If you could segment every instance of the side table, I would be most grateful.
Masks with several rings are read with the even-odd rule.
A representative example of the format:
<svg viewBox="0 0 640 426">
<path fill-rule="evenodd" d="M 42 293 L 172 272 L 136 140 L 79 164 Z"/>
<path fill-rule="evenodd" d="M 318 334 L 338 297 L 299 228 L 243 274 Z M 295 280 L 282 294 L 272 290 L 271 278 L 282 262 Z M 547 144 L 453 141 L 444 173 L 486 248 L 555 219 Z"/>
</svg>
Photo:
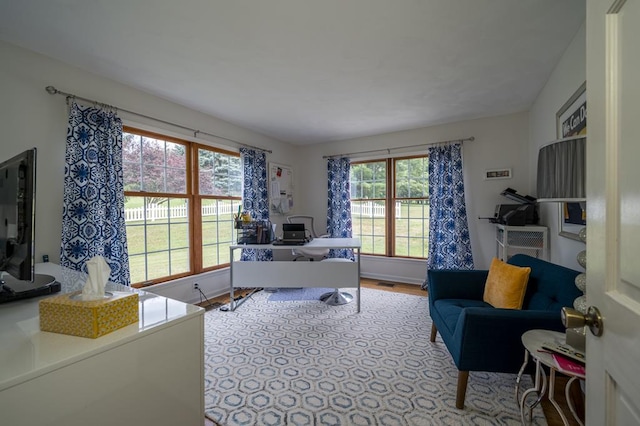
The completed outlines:
<svg viewBox="0 0 640 426">
<path fill-rule="evenodd" d="M 565 387 L 565 395 L 568 406 L 573 416 L 580 425 L 584 426 L 578 415 L 570 397 L 570 390 L 573 383 L 585 379 L 585 375 L 559 368 L 549 351 L 543 349 L 543 344 L 553 342 L 564 344 L 566 336 L 562 333 L 548 330 L 529 330 L 522 335 L 522 342 L 525 348 L 524 362 L 518 374 L 516 381 L 515 395 L 520 408 L 522 424 L 527 424 L 531 422 L 532 411 L 541 401 L 548 389 L 548 399 L 562 418 L 564 425 L 569 426 L 568 419 L 558 403 L 554 398 L 556 371 L 570 377 Z M 527 390 L 520 397 L 519 393 L 520 381 L 531 356 L 536 365 L 534 387 Z M 534 392 L 538 392 L 538 397 L 530 406 L 526 402 L 527 397 Z M 548 380 L 543 366 L 549 367 L 549 376 Z"/>
</svg>

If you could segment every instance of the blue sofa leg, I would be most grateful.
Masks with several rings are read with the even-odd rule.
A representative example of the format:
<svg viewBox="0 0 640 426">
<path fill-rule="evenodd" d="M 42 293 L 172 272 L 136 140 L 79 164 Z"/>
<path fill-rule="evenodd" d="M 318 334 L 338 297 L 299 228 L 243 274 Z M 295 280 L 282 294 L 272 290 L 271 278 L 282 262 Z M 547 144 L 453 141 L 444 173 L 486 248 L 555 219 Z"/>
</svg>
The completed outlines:
<svg viewBox="0 0 640 426">
<path fill-rule="evenodd" d="M 459 371 L 457 388 L 456 401 L 456 408 L 460 409 L 464 409 L 464 403 L 466 395 L 467 384 L 469 375 L 469 371 Z M 437 327 L 432 323 L 430 338 L 430 342 L 435 342 L 436 337 L 437 333 Z"/>
<path fill-rule="evenodd" d="M 456 408 L 460 409 L 464 409 L 464 403 L 466 395 L 467 384 L 469 375 L 469 371 L 459 371 L 458 380 L 456 400 Z"/>
</svg>

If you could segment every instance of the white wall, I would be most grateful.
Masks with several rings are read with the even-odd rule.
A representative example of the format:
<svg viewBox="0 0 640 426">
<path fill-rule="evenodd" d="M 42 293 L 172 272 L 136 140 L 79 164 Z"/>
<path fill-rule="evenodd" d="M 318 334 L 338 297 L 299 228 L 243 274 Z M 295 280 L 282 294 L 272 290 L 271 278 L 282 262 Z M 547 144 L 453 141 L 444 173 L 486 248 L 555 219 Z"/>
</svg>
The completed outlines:
<svg viewBox="0 0 640 426">
<path fill-rule="evenodd" d="M 50 84 L 60 90 L 182 125 L 272 150 L 269 159 L 286 164 L 295 163 L 297 148 L 148 94 L 4 42 L 0 42 L 0 91 L 2 98 L 0 105 L 0 129 L 2 129 L 0 159 L 8 158 L 30 147 L 38 147 L 36 214 L 36 260 L 41 261 L 42 255 L 47 254 L 54 263 L 59 259 L 61 235 L 63 180 L 67 119 L 67 109 L 64 97 L 49 95 L 44 88 Z M 155 292 L 184 301 L 198 301 L 198 294 L 193 292 L 191 282 L 199 282 L 207 294 L 219 294 L 228 290 L 228 269 L 154 287 Z M 233 149 L 238 147 L 225 141 L 201 138 L 194 139 L 189 132 L 123 113 L 119 113 L 125 123 L 152 130 L 161 131 L 201 143 Z"/>
<path fill-rule="evenodd" d="M 555 138 L 555 113 L 585 79 L 585 29 L 583 25 L 530 111 L 498 117 L 466 121 L 337 142 L 298 147 L 283 143 L 212 117 L 12 45 L 0 41 L 0 92 L 3 96 L 0 106 L 0 126 L 3 130 L 1 158 L 7 158 L 35 145 L 39 151 L 36 231 L 38 235 L 36 253 L 37 261 L 46 253 L 53 260 L 58 258 L 60 249 L 62 184 L 67 116 L 64 98 L 47 94 L 44 87 L 51 84 L 61 90 L 197 129 L 273 150 L 268 160 L 293 166 L 295 179 L 295 213 L 308 213 L 314 215 L 319 226 L 326 224 L 326 162 L 321 156 L 327 155 L 413 145 L 474 136 L 476 141 L 464 143 L 465 180 L 471 240 L 476 268 L 486 268 L 495 253 L 495 228 L 489 222 L 477 218 L 492 216 L 496 204 L 510 202 L 498 194 L 507 187 L 515 188 L 521 194 L 535 195 L 535 180 L 537 153 L 540 146 Z M 420 284 L 424 279 L 425 261 L 366 257 L 363 261 L 363 275 L 374 278 Z M 198 294 L 191 290 L 192 282 L 198 282 L 209 296 L 227 291 L 228 271 L 224 270 L 155 286 L 154 291 L 183 301 L 198 301 Z M 574 255 L 585 246 L 581 243 L 557 236 L 557 207 L 553 205 L 541 208 L 543 224 L 550 227 L 552 261 L 578 269 Z M 193 140 L 192 134 L 121 113 L 124 123 Z M 511 180 L 483 181 L 483 170 L 509 167 L 514 172 Z M 234 149 L 233 145 L 225 141 L 201 138 L 198 142 Z M 273 216 L 272 220 L 280 225 L 283 216 Z"/>
<path fill-rule="evenodd" d="M 326 160 L 321 157 L 329 155 L 416 145 L 426 143 L 471 137 L 475 137 L 475 141 L 463 143 L 466 201 L 474 261 L 477 268 L 487 268 L 496 251 L 495 236 L 495 226 L 477 218 L 493 216 L 496 204 L 511 202 L 499 193 L 507 187 L 515 188 L 520 194 L 525 194 L 529 186 L 528 135 L 528 113 L 523 113 L 466 121 L 331 143 L 311 145 L 303 148 L 305 164 L 298 183 L 303 189 L 300 194 L 301 204 L 307 207 L 306 213 L 313 214 L 319 224 L 326 224 L 327 188 Z M 426 261 L 366 257 L 363 261 L 362 272 L 364 276 L 379 279 L 390 279 L 410 283 L 422 283 L 426 273 Z M 513 179 L 487 181 L 483 179 L 483 172 L 487 169 L 512 168 Z M 427 152 L 425 147 L 421 152 Z"/>
<path fill-rule="evenodd" d="M 535 197 L 536 193 L 536 177 L 538 152 L 540 147 L 556 139 L 556 113 L 586 79 L 586 28 L 583 24 L 560 60 L 544 88 L 540 93 L 530 110 L 529 117 L 529 145 L 528 150 L 531 175 L 529 190 Z M 577 270 L 583 270 L 576 261 L 576 256 L 578 252 L 585 249 L 584 243 L 566 238 L 558 235 L 559 221 L 559 203 L 544 203 L 540 205 L 541 224 L 549 227 L 551 261 Z"/>
</svg>

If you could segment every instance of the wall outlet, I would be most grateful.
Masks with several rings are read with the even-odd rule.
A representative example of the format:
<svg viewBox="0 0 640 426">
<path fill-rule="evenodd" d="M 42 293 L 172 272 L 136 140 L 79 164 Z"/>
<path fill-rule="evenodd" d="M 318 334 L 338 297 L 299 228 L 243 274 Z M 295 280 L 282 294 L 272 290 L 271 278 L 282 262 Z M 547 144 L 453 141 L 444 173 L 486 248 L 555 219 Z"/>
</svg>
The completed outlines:
<svg viewBox="0 0 640 426">
<path fill-rule="evenodd" d="M 198 283 L 194 283 L 193 286 L 193 291 L 195 292 L 199 292 L 200 288 L 199 284 Z"/>
</svg>

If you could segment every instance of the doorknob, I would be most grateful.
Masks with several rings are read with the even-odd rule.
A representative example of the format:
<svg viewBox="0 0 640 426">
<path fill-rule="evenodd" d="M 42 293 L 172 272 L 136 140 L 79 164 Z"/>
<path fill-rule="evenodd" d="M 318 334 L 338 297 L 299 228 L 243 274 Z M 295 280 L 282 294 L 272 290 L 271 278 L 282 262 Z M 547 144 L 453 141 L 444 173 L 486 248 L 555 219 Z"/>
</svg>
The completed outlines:
<svg viewBox="0 0 640 426">
<path fill-rule="evenodd" d="M 578 328 L 586 325 L 594 336 L 598 337 L 602 335 L 603 331 L 603 324 L 602 317 L 598 309 L 594 306 L 590 306 L 585 314 L 575 309 L 564 307 L 561 312 L 561 317 L 563 325 L 567 328 Z"/>
</svg>

